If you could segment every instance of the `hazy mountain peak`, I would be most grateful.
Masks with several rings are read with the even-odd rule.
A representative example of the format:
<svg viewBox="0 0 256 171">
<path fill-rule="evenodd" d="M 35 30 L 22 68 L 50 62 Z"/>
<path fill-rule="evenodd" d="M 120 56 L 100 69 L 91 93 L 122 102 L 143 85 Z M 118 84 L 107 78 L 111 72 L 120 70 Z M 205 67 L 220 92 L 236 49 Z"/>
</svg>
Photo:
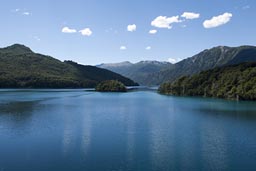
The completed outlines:
<svg viewBox="0 0 256 171">
<path fill-rule="evenodd" d="M 113 63 L 103 63 L 99 65 L 96 66 L 104 68 L 109 67 L 121 67 L 133 65 L 134 64 L 128 61 L 123 61 L 125 62 Z"/>
<path fill-rule="evenodd" d="M 147 82 L 144 81 L 150 74 L 161 71 L 162 70 L 168 69 L 174 66 L 174 65 L 168 62 L 163 62 L 152 60 L 154 61 L 146 60 L 145 61 L 141 61 L 136 63 L 127 62 L 127 61 L 119 63 L 111 64 L 104 64 L 98 65 L 98 67 L 103 68 L 105 68 L 120 74 L 132 79 L 142 85 L 147 85 Z"/>
<path fill-rule="evenodd" d="M 160 64 L 158 65 L 166 64 L 170 64 L 170 63 L 166 61 L 162 61 L 150 60 L 143 60 L 145 61 L 141 61 L 136 64 L 153 64 L 157 65 Z"/>
</svg>

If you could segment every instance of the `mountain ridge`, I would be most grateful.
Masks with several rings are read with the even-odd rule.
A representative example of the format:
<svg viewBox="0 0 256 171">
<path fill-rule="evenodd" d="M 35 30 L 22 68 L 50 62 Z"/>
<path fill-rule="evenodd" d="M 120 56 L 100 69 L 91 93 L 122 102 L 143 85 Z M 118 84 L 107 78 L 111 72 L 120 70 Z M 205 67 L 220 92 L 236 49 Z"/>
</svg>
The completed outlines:
<svg viewBox="0 0 256 171">
<path fill-rule="evenodd" d="M 245 62 L 252 62 L 256 61 L 256 47 L 251 45 L 244 45 L 236 47 L 222 46 L 217 46 L 209 49 L 205 49 L 202 51 L 192 56 L 173 64 L 167 62 L 151 61 L 146 62 L 142 61 L 135 63 L 134 64 L 128 61 L 122 62 L 130 65 L 119 65 L 123 63 L 117 63 L 117 65 L 114 63 L 110 64 L 112 65 L 102 64 L 97 67 L 105 68 L 111 70 L 134 80 L 142 85 L 159 85 L 164 82 L 168 81 L 172 82 L 182 76 L 194 74 L 206 70 L 221 66 L 237 64 Z M 142 64 L 143 66 L 139 65 Z"/>
<path fill-rule="evenodd" d="M 96 86 L 99 82 L 107 80 L 117 80 L 128 86 L 137 85 L 135 82 L 121 75 L 105 69 L 98 68 L 94 66 L 82 65 L 72 61 L 65 61 L 63 62 L 50 56 L 35 53 L 29 48 L 23 45 L 17 44 L 4 48 L 0 48 L 0 87 L 3 88 L 91 88 Z"/>
<path fill-rule="evenodd" d="M 97 65 L 97 67 L 104 68 L 120 74 L 132 79 L 140 84 L 145 85 L 145 79 L 149 74 L 157 72 L 169 67 L 173 67 L 171 66 L 174 65 L 168 62 L 154 61 L 156 60 L 152 61 L 144 60 L 146 61 L 140 61 L 136 63 L 132 63 L 127 61 L 118 63 L 114 63 Z"/>
<path fill-rule="evenodd" d="M 233 47 L 224 46 L 220 46 L 214 47 L 210 49 L 206 49 L 191 57 L 185 59 L 175 64 L 173 68 L 150 74 L 146 80 L 150 80 L 147 82 L 151 82 L 151 84 L 155 85 L 159 85 L 164 82 L 168 81 L 171 82 L 182 76 L 195 74 L 205 70 L 212 69 L 216 67 L 218 67 L 230 65 L 237 64 L 245 62 L 252 62 L 256 61 L 256 46 L 244 45 L 243 46 Z"/>
</svg>

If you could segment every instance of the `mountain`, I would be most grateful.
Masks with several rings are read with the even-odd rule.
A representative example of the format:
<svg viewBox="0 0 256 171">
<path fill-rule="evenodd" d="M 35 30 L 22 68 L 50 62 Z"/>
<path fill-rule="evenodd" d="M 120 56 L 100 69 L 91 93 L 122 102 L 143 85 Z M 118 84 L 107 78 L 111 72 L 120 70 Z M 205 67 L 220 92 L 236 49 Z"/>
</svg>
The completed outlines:
<svg viewBox="0 0 256 171">
<path fill-rule="evenodd" d="M 197 96 L 214 97 L 230 99 L 245 100 L 256 100 L 256 62 L 252 63 L 245 63 L 222 67 L 209 70 L 198 73 L 200 74 L 195 74 L 191 76 L 184 76 L 178 79 L 172 83 L 165 83 L 160 86 L 159 92 L 163 94 L 168 94 L 182 96 Z"/>
<path fill-rule="evenodd" d="M 10 54 L 8 53 L 13 54 L 19 55 L 27 53 L 34 53 L 30 48 L 25 46 L 25 45 L 18 44 L 14 44 L 12 45 L 4 48 L 0 48 L 0 52 L 4 54 Z"/>
<path fill-rule="evenodd" d="M 96 66 L 99 67 L 104 68 L 102 67 L 107 68 L 118 68 L 125 67 L 129 67 L 133 65 L 134 64 L 128 61 L 123 61 L 125 62 L 115 63 L 104 63 Z"/>
<path fill-rule="evenodd" d="M 147 79 L 149 75 L 154 73 L 159 72 L 166 69 L 171 69 L 173 66 L 174 65 L 168 62 L 150 61 L 141 61 L 137 63 L 131 63 L 126 61 L 124 62 L 119 63 L 101 64 L 96 67 L 104 68 L 120 74 L 132 79 L 133 80 L 137 82 L 141 85 L 146 85 L 150 84 L 151 80 L 147 80 Z"/>
<path fill-rule="evenodd" d="M 95 87 L 99 82 L 107 80 L 117 80 L 128 86 L 138 85 L 135 82 L 129 79 L 111 71 L 104 69 L 98 68 L 94 66 L 87 66 L 78 64 L 72 61 L 68 61 L 62 62 L 52 57 L 39 54 L 34 52 L 24 45 L 15 44 L 5 48 L 0 48 L 0 87 L 3 88 L 80 88 Z"/>
<path fill-rule="evenodd" d="M 254 46 L 226 47 L 228 46 L 220 46 L 205 50 L 194 56 L 183 60 L 177 63 L 173 66 L 172 67 L 165 70 L 162 70 L 158 72 L 150 74 L 144 81 L 152 85 L 158 85 L 164 82 L 169 81 L 171 82 L 182 76 L 195 74 L 205 70 L 212 69 L 216 67 L 227 66 L 227 65 L 238 64 L 244 62 L 252 62 L 256 61 L 256 47 Z"/>
</svg>

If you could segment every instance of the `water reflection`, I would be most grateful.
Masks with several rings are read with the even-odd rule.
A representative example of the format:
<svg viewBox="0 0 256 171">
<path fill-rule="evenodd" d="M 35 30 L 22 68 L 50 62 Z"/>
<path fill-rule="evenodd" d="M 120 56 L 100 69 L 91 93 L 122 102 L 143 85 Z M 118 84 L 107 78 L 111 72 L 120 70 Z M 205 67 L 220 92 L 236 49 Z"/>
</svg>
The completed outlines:
<svg viewBox="0 0 256 171">
<path fill-rule="evenodd" d="M 73 140 L 74 134 L 73 127 L 70 121 L 68 120 L 66 120 L 64 125 L 63 136 L 62 142 L 63 150 L 63 155 L 66 156 L 67 156 L 70 151 L 71 151 L 72 147 L 72 142 L 74 139 Z"/>
<path fill-rule="evenodd" d="M 34 110 L 36 105 L 40 102 L 38 101 L 12 101 L 14 102 L 9 102 L 0 104 L 0 114 L 9 114 L 15 116 L 23 115 L 25 116 L 26 114 L 33 113 Z"/>
<path fill-rule="evenodd" d="M 174 166 L 173 160 L 173 156 L 169 155 L 172 154 L 176 154 L 171 150 L 175 150 L 172 146 L 172 140 L 169 133 L 174 132 L 175 130 L 175 126 L 173 122 L 172 123 L 174 114 L 172 113 L 173 109 L 172 107 L 169 107 L 170 111 L 172 112 L 167 115 L 162 113 L 154 113 L 149 109 L 147 112 L 149 116 L 150 141 L 151 159 L 152 166 L 152 170 L 167 170 L 171 169 L 172 166 Z M 160 115 L 163 115 L 168 118 L 165 118 Z"/>
<path fill-rule="evenodd" d="M 12 102 L 9 102 L 0 104 L 0 118 L 5 118 L 4 120 L 0 120 L 0 123 L 1 127 L 5 127 L 8 131 L 11 127 L 13 129 L 17 129 L 18 131 L 22 131 L 27 130 L 24 128 L 30 128 L 30 124 L 32 123 L 32 117 L 35 110 L 39 110 L 41 107 L 41 105 L 39 105 L 39 101 L 16 101 Z"/>
<path fill-rule="evenodd" d="M 64 157 L 68 156 L 72 151 L 75 146 L 75 141 L 76 132 L 75 127 L 76 129 L 77 124 L 74 123 L 74 115 L 76 114 L 74 110 L 73 111 L 74 106 L 70 104 L 68 99 L 64 98 L 62 103 L 66 102 L 65 103 L 68 105 L 58 105 L 58 113 L 61 114 L 61 119 L 63 123 L 62 148 L 62 152 Z"/>
<path fill-rule="evenodd" d="M 201 149 L 202 161 L 202 165 L 205 170 L 207 169 L 212 170 L 231 170 L 227 167 L 229 166 L 229 162 L 228 157 L 229 159 L 228 152 L 228 146 L 226 137 L 225 132 L 221 126 L 219 124 L 217 120 L 214 124 L 214 122 L 202 123 L 201 132 Z"/>
<path fill-rule="evenodd" d="M 193 107 L 188 110 L 193 110 L 198 113 L 200 114 L 204 114 L 211 115 L 214 117 L 217 115 L 221 116 L 222 117 L 227 117 L 240 120 L 240 119 L 255 121 L 256 119 L 256 107 L 255 103 L 249 102 L 238 102 L 234 101 L 216 100 L 217 99 L 213 100 L 209 99 L 207 100 L 199 103 L 199 106 L 201 107 Z"/>
<path fill-rule="evenodd" d="M 126 120 L 127 128 L 127 133 L 126 131 L 127 137 L 127 145 L 126 149 L 127 157 L 127 164 L 128 166 L 132 164 L 134 161 L 135 152 L 134 154 L 135 148 L 135 138 L 136 134 L 135 115 L 133 113 L 129 112 L 128 113 L 129 109 L 126 113 L 127 113 L 127 122 Z"/>
<path fill-rule="evenodd" d="M 83 116 L 82 121 L 81 119 L 82 123 L 81 138 L 81 150 L 84 156 L 85 157 L 86 157 L 90 146 L 91 140 L 91 118 L 90 114 L 85 113 Z"/>
</svg>

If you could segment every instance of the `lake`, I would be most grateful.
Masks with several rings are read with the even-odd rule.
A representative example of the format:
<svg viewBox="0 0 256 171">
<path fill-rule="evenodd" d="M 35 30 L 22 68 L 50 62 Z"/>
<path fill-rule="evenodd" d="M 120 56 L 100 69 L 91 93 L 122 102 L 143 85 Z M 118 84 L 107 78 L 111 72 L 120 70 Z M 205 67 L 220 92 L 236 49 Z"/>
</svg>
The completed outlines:
<svg viewBox="0 0 256 171">
<path fill-rule="evenodd" d="M 193 170 L 256 170 L 256 102 L 240 102 L 206 98 L 175 97 L 160 95 L 153 91 L 137 91 L 126 93 L 107 93 L 89 92 L 82 90 L 31 90 L 0 90 L 0 171 L 11 170 L 32 170 L 63 170 L 114 171 L 144 171 Z"/>
</svg>

